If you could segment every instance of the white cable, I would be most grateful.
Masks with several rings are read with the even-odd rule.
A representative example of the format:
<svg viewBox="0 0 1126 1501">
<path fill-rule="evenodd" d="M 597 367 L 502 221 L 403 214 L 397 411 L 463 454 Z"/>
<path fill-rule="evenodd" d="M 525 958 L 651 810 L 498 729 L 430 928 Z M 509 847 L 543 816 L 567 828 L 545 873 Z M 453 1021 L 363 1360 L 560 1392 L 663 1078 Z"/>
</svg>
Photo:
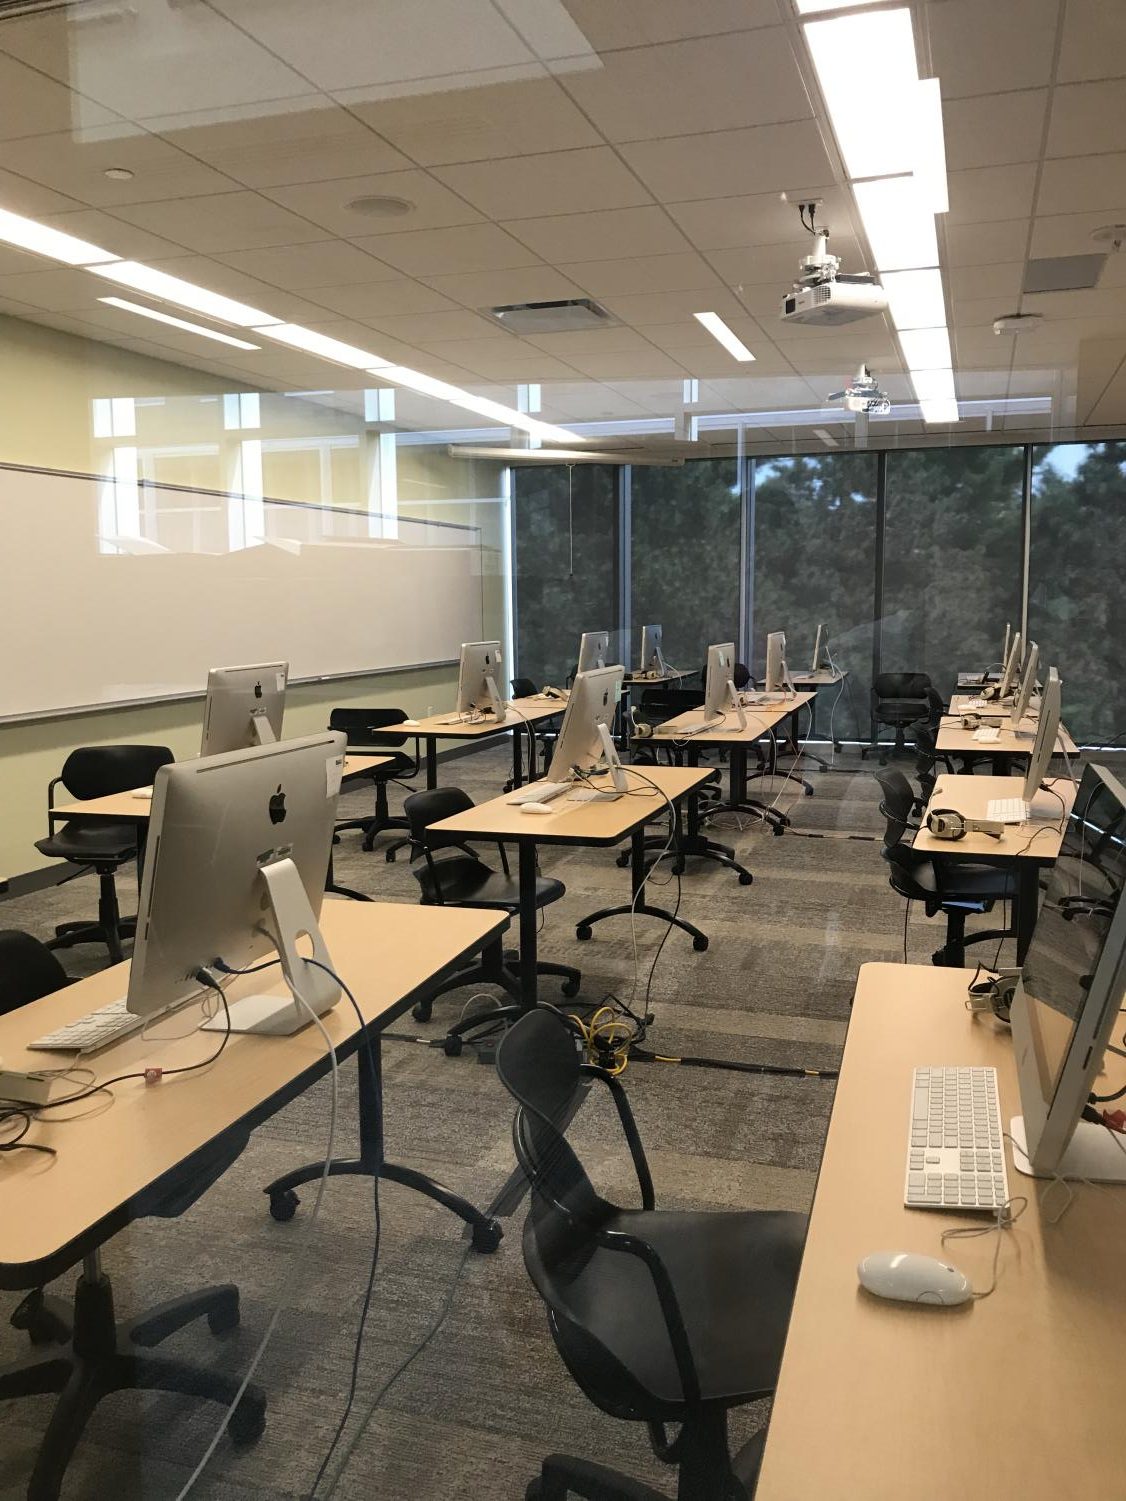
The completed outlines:
<svg viewBox="0 0 1126 1501">
<path fill-rule="evenodd" d="M 206 1450 L 175 1500 L 185 1501 L 211 1458 L 229 1424 L 234 1412 L 243 1398 L 271 1340 L 302 1266 L 300 1261 L 289 1273 L 266 1329 L 234 1398 L 225 1411 L 221 1421 Z M 306 1243 L 310 1240 L 319 1214 L 333 1159 L 339 1095 L 339 1066 L 335 1047 L 321 1019 L 303 997 L 292 991 L 295 1001 L 305 1009 L 320 1032 L 330 1059 L 332 1092 L 328 1137 L 323 1170 L 319 1179 L 315 1198 L 306 1229 Z"/>
<path fill-rule="evenodd" d="M 636 1004 L 639 981 L 639 960 L 636 930 L 636 906 L 655 868 L 668 854 L 675 839 L 676 827 L 676 811 L 673 802 L 658 784 L 631 765 L 622 768 L 628 774 L 632 772 L 642 781 L 654 789 L 663 799 L 668 809 L 670 821 L 669 836 L 663 849 L 646 871 L 630 903 L 630 919 L 634 972 L 630 1001 L 631 1010 Z"/>
</svg>

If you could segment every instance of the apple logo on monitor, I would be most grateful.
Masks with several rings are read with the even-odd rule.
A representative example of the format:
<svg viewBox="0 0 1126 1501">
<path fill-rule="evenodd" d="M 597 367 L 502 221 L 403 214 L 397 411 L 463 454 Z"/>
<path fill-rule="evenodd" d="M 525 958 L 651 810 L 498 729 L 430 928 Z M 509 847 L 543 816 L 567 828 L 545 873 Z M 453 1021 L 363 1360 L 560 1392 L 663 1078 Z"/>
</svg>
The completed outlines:
<svg viewBox="0 0 1126 1501">
<path fill-rule="evenodd" d="M 287 815 L 285 800 L 285 795 L 279 783 L 276 792 L 269 798 L 268 809 L 269 817 L 272 824 L 277 825 L 283 822 Z"/>
</svg>

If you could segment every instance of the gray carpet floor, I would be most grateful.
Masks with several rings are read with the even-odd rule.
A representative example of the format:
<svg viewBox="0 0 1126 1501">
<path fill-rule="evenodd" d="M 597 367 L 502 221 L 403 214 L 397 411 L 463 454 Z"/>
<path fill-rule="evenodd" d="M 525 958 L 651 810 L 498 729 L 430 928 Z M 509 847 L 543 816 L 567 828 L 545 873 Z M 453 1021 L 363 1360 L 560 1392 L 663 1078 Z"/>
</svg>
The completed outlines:
<svg viewBox="0 0 1126 1501">
<path fill-rule="evenodd" d="M 347 1501 L 440 1501 L 471 1496 L 518 1501 L 543 1454 L 555 1450 L 599 1457 L 671 1493 L 672 1475 L 651 1457 L 643 1429 L 607 1418 L 587 1403 L 560 1364 L 520 1254 L 523 1203 L 505 1221 L 505 1240 L 491 1257 L 468 1252 L 457 1221 L 414 1193 L 383 1186 L 381 1251 L 353 1418 L 337 1460 L 317 1492 Z M 776 839 L 754 819 L 719 818 L 712 836 L 733 844 L 755 878 L 747 887 L 719 865 L 691 860 L 681 884 L 681 912 L 711 937 L 703 954 L 678 930 L 668 936 L 652 978 L 650 1046 L 661 1053 L 833 1068 L 839 1060 L 857 968 L 868 960 L 928 960 L 942 927 L 915 910 L 907 922 L 879 855 L 878 786 L 854 753 L 845 752 L 832 775 L 812 770 L 813 798 L 779 777 L 766 794 L 792 813 L 795 833 Z M 105 1249 L 121 1314 L 211 1281 L 237 1280 L 242 1293 L 242 1328 L 219 1342 L 202 1325 L 174 1337 L 167 1349 L 241 1375 L 276 1307 L 282 1313 L 257 1375 L 270 1396 L 267 1432 L 258 1444 L 241 1452 L 223 1438 L 192 1494 L 218 1501 L 273 1501 L 306 1496 L 342 1411 L 372 1245 L 374 1196 L 363 1180 L 332 1180 L 316 1224 L 310 1220 L 311 1189 L 294 1221 L 273 1223 L 260 1188 L 275 1172 L 324 1155 L 331 1097 L 327 1080 L 258 1129 L 236 1166 L 182 1219 L 136 1222 Z M 663 1207 L 809 1207 L 832 1102 L 832 1082 L 636 1063 L 625 1074 Z M 492 1068 L 405 1040 L 384 1046 L 388 1157 L 427 1170 L 484 1208 L 512 1173 L 511 1106 Z M 176 1397 L 124 1393 L 102 1402 L 70 1467 L 63 1497 L 176 1498 L 216 1429 L 217 1408 Z M 608 901 L 628 899 L 628 876 L 608 850 L 546 851 L 541 865 L 566 883 L 566 897 L 546 911 L 540 954 L 582 967 L 584 1000 L 634 993 L 634 965 L 628 918 L 602 923 L 589 943 L 575 942 L 575 919 Z M 612 1112 L 598 1090 L 579 1111 L 570 1136 L 599 1186 L 613 1197 L 631 1195 L 629 1163 Z M 53 1398 L 6 1404 L 0 1434 L 0 1501 L 21 1498 Z M 0 905 L 0 924 L 48 936 L 56 922 L 94 910 L 94 883 L 83 878 Z M 378 898 L 414 902 L 418 889 L 407 863 L 361 853 L 358 833 L 347 833 L 337 851 L 337 878 Z M 496 747 L 442 763 L 441 778 L 480 799 L 497 794 L 508 771 L 508 752 Z M 337 1153 L 353 1152 L 355 1063 L 341 1069 Z M 439 1037 L 473 993 L 444 996 L 427 1027 L 405 1020 L 395 1031 Z M 637 923 L 641 994 L 664 924 L 645 918 Z M 7 1327 L 15 1295 L 0 1294 L 0 1362 L 20 1355 L 26 1338 Z M 104 960 L 97 949 L 80 947 L 61 956 L 71 974 L 85 974 Z M 447 1310 L 438 1330 L 374 1409 L 370 1405 L 386 1379 L 422 1342 Z M 358 790 L 342 800 L 342 817 L 366 813 L 372 794 Z M 764 1420 L 763 1412 L 745 1411 L 732 1420 L 736 1442 Z M 122 908 L 131 911 L 136 891 L 128 874 L 121 880 Z M 675 902 L 675 881 L 654 899 Z"/>
</svg>

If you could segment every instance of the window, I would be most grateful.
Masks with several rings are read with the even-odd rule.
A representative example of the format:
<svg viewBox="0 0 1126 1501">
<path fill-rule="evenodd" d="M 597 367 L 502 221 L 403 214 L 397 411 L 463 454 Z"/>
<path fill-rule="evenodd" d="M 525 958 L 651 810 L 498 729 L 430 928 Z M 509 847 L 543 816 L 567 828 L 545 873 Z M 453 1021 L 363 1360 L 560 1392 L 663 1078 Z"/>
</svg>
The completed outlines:
<svg viewBox="0 0 1126 1501">
<path fill-rule="evenodd" d="M 1006 621 L 1016 627 L 1021 609 L 1023 450 L 1017 447 L 983 446 L 890 452 L 887 457 L 881 664 L 883 671 L 926 671 L 944 699 L 955 689 L 957 672 L 995 664 L 1002 647 Z"/>
<path fill-rule="evenodd" d="M 1126 559 L 1126 442 L 1042 446 L 1034 449 L 1032 485 L 1029 618 L 1029 635 L 1039 644 L 1041 665 L 1057 665 L 1062 682 L 1063 717 L 1072 735 L 1081 742 L 1105 743 L 1126 729 L 1126 610 L 1122 560 Z"/>
<path fill-rule="evenodd" d="M 616 623 L 617 471 L 609 465 L 578 465 L 568 467 L 518 467 L 514 472 L 515 554 L 516 672 L 532 678 L 537 685 L 564 683 L 576 664 L 580 634 L 587 630 L 615 630 Z"/>
<path fill-rule="evenodd" d="M 663 650 L 668 664 L 687 670 L 699 670 L 705 663 L 708 644 L 736 640 L 739 628 L 741 501 L 736 459 L 691 461 L 682 467 L 637 466 L 632 472 L 632 551 L 631 560 L 632 622 L 626 667 L 638 666 L 640 626 L 659 623 L 663 628 Z"/>
</svg>

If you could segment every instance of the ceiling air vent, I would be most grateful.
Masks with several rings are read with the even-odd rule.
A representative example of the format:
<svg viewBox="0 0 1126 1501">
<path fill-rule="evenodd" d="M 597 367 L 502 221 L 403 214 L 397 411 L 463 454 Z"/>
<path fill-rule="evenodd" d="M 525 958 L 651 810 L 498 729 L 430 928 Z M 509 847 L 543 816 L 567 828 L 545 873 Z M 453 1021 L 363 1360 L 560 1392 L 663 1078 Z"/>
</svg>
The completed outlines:
<svg viewBox="0 0 1126 1501">
<path fill-rule="evenodd" d="M 571 299 L 498 306 L 481 310 L 489 317 L 511 332 L 518 334 L 540 334 L 586 330 L 612 325 L 615 321 L 605 309 L 591 299 Z"/>
<path fill-rule="evenodd" d="M 1105 254 L 1089 254 L 1035 259 L 1028 262 L 1025 269 L 1023 288 L 1024 293 L 1032 293 L 1087 289 L 1095 287 L 1106 260 Z"/>
</svg>

